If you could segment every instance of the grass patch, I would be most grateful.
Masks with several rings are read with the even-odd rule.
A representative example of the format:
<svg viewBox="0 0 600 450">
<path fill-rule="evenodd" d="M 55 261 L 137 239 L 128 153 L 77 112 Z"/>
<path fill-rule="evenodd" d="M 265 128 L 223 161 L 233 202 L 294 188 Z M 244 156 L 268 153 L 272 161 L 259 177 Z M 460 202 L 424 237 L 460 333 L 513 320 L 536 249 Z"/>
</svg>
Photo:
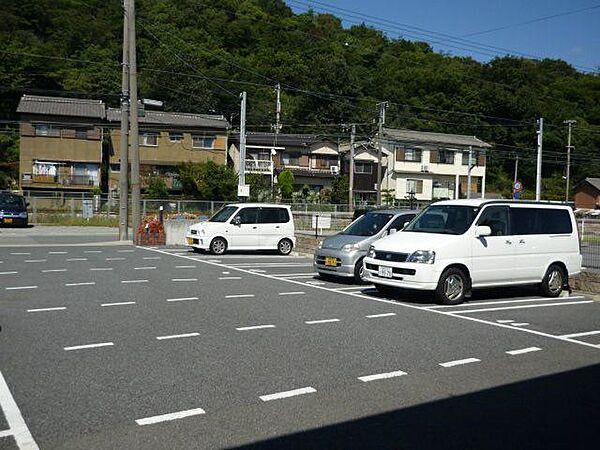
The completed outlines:
<svg viewBox="0 0 600 450">
<path fill-rule="evenodd" d="M 37 214 L 36 219 L 33 223 L 43 225 L 83 226 L 118 227 L 119 222 L 117 217 L 95 216 L 89 219 L 86 219 L 82 217 L 74 216 L 68 216 L 52 214 Z"/>
</svg>

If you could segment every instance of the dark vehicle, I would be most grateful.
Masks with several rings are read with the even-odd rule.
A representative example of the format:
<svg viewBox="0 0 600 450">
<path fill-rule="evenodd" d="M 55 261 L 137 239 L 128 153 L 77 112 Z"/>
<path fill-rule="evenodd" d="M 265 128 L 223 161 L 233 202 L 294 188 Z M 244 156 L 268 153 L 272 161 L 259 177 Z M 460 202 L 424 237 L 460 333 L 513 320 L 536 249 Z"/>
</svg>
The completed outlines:
<svg viewBox="0 0 600 450">
<path fill-rule="evenodd" d="M 0 192 L 0 225 L 5 226 L 28 226 L 28 215 L 27 208 L 28 204 L 25 200 L 23 196 L 9 192 Z"/>
</svg>

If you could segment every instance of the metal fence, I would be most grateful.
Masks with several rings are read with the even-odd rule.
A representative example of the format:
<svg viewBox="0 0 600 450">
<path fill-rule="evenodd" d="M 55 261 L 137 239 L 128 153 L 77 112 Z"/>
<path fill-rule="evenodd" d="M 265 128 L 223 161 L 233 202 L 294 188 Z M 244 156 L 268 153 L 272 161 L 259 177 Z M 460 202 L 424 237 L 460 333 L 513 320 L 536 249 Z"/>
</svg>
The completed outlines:
<svg viewBox="0 0 600 450">
<path fill-rule="evenodd" d="M 581 251 L 583 258 L 583 268 L 600 269 L 600 219 L 581 218 L 577 220 L 581 244 Z"/>
</svg>

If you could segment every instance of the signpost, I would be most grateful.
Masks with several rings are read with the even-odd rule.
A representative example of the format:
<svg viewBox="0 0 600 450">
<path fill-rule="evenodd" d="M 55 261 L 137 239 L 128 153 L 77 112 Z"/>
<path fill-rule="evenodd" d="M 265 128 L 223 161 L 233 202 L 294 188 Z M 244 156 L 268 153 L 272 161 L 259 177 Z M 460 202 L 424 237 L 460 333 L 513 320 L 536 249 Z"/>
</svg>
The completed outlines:
<svg viewBox="0 0 600 450">
<path fill-rule="evenodd" d="M 523 188 L 522 182 L 521 182 L 517 180 L 513 184 L 513 199 L 518 199 L 520 198 L 520 194 Z"/>
<path fill-rule="evenodd" d="M 88 220 L 93 217 L 93 203 L 91 199 L 85 199 L 83 200 L 82 201 L 82 217 Z"/>
<path fill-rule="evenodd" d="M 312 215 L 312 228 L 315 229 L 315 237 L 318 237 L 318 230 L 329 229 L 331 228 L 331 214 L 323 214 L 320 213 Z"/>
</svg>

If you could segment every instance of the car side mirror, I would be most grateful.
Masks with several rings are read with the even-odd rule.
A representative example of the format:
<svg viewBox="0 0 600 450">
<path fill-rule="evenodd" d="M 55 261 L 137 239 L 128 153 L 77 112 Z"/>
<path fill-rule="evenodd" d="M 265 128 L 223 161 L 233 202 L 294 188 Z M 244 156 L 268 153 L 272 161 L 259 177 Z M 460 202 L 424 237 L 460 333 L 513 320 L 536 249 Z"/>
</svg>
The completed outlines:
<svg viewBox="0 0 600 450">
<path fill-rule="evenodd" d="M 392 228 L 388 230 L 388 234 L 391 235 L 396 233 L 398 231 L 394 228 Z"/>
<path fill-rule="evenodd" d="M 25 205 L 26 207 L 30 206 L 30 203 L 28 202 L 27 201 Z"/>
<path fill-rule="evenodd" d="M 404 222 L 403 226 L 403 230 L 410 222 L 411 221 L 407 221 L 405 222 Z"/>
<path fill-rule="evenodd" d="M 235 217 L 232 221 L 231 223 L 234 225 L 239 226 L 241 226 L 241 221 L 240 217 Z"/>
<path fill-rule="evenodd" d="M 477 226 L 475 229 L 475 237 L 477 238 L 481 237 L 490 236 L 492 233 L 490 226 L 482 225 L 481 226 Z"/>
</svg>

